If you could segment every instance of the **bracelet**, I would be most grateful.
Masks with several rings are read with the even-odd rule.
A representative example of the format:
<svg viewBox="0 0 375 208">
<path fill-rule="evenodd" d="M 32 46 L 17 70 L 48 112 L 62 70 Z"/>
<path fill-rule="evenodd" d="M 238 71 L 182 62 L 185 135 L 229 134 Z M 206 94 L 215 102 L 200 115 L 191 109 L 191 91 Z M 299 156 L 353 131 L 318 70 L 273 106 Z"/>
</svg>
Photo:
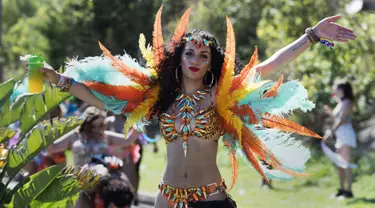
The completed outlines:
<svg viewBox="0 0 375 208">
<path fill-rule="evenodd" d="M 55 85 L 59 87 L 60 87 L 64 85 L 66 83 L 66 79 L 65 76 L 60 75 L 59 74 L 60 78 L 57 84 Z"/>
<path fill-rule="evenodd" d="M 320 38 L 315 35 L 312 28 L 310 27 L 306 29 L 305 32 L 309 40 L 312 44 L 314 44 L 320 41 Z"/>
<path fill-rule="evenodd" d="M 60 78 L 58 84 L 57 82 L 57 87 L 61 88 L 60 89 L 60 91 L 64 92 L 68 92 L 71 86 L 73 86 L 76 82 L 73 78 L 62 76 L 64 75 L 60 75 Z"/>
<path fill-rule="evenodd" d="M 333 49 L 334 45 L 335 44 L 327 40 L 324 40 L 315 35 L 313 29 L 310 27 L 305 30 L 305 34 L 306 34 L 309 40 L 312 44 L 314 44 L 318 42 L 322 44 L 331 49 Z"/>
</svg>

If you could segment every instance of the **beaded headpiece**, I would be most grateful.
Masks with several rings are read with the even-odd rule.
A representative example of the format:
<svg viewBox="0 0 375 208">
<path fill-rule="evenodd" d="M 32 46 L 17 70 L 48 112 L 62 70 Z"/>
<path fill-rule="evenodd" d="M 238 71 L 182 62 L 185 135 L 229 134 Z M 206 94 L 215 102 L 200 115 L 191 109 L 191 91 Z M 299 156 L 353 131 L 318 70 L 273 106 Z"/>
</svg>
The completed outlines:
<svg viewBox="0 0 375 208">
<path fill-rule="evenodd" d="M 212 46 L 214 45 L 214 41 L 208 40 L 206 38 L 202 38 L 198 37 L 199 38 L 194 38 L 193 35 L 190 35 L 187 37 L 182 38 L 186 41 L 190 41 L 194 44 L 196 48 L 200 48 L 204 45 L 203 44 L 207 46 Z"/>
</svg>

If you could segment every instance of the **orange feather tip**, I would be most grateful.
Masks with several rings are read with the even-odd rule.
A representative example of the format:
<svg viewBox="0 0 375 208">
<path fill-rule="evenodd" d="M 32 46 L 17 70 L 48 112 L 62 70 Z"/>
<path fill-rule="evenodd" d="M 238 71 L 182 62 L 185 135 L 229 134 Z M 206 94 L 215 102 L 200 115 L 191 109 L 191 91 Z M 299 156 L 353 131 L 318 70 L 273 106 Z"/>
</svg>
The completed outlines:
<svg viewBox="0 0 375 208">
<path fill-rule="evenodd" d="M 268 114 L 264 114 L 266 115 L 261 116 L 263 126 L 269 128 L 275 128 L 281 130 L 279 131 L 294 133 L 305 136 L 308 136 L 320 139 L 322 139 L 322 137 L 313 131 L 288 119 L 274 115 Z"/>
<path fill-rule="evenodd" d="M 163 6 L 163 4 L 159 9 L 156 15 L 156 17 L 154 22 L 153 41 L 153 54 L 154 60 L 156 67 L 160 63 L 164 56 L 164 42 L 162 32 L 161 17 Z"/>
<path fill-rule="evenodd" d="M 177 25 L 175 30 L 174 35 L 172 38 L 172 42 L 176 43 L 177 41 L 178 43 L 186 31 L 189 21 L 190 14 L 191 10 L 191 8 L 190 8 L 186 10 L 183 15 L 180 19 Z"/>
<path fill-rule="evenodd" d="M 144 92 L 135 88 L 132 86 L 116 86 L 108 84 L 97 82 L 88 81 L 84 81 L 83 84 L 89 88 L 90 88 L 104 95 L 109 96 L 113 96 L 118 99 L 121 100 L 126 100 L 132 102 L 139 102 L 144 96 L 147 92 Z"/>
<path fill-rule="evenodd" d="M 276 97 L 277 95 L 283 80 L 283 76 L 281 75 L 280 74 L 279 80 L 266 92 L 262 95 L 262 98 Z"/>
<path fill-rule="evenodd" d="M 142 86 L 147 86 L 151 83 L 150 82 L 148 75 L 140 71 L 135 68 L 132 68 L 128 66 L 121 60 L 112 55 L 110 51 L 99 41 L 98 42 L 99 46 L 103 53 L 106 57 L 112 60 L 112 65 L 113 67 L 131 80 Z"/>
<path fill-rule="evenodd" d="M 235 153 L 231 152 L 229 152 L 229 159 L 231 164 L 232 170 L 232 178 L 231 185 L 228 191 L 231 191 L 233 188 L 238 178 L 238 164 L 237 159 Z"/>
<path fill-rule="evenodd" d="M 244 148 L 244 152 L 248 160 L 253 166 L 262 177 L 269 183 L 271 182 L 269 180 L 262 168 L 257 160 L 254 155 L 251 149 L 249 148 Z"/>
<path fill-rule="evenodd" d="M 241 70 L 240 74 L 234 77 L 232 84 L 231 91 L 233 91 L 240 88 L 241 87 L 246 87 L 247 83 L 248 83 L 249 79 L 255 75 L 255 68 L 254 68 L 257 62 L 258 58 L 258 49 L 256 45 L 255 48 L 255 49 L 247 65 Z"/>
</svg>

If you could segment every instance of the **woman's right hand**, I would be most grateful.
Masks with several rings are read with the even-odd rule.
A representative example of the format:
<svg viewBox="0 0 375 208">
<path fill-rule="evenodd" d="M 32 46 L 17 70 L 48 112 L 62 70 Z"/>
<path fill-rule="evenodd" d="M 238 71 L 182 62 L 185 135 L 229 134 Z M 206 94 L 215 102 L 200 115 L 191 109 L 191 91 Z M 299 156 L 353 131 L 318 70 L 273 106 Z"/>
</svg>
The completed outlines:
<svg viewBox="0 0 375 208">
<path fill-rule="evenodd" d="M 49 65 L 46 63 L 45 63 L 43 68 L 39 69 L 43 74 L 44 75 L 43 78 L 44 80 L 51 83 L 56 84 L 58 83 L 61 75 L 57 72 Z"/>
</svg>

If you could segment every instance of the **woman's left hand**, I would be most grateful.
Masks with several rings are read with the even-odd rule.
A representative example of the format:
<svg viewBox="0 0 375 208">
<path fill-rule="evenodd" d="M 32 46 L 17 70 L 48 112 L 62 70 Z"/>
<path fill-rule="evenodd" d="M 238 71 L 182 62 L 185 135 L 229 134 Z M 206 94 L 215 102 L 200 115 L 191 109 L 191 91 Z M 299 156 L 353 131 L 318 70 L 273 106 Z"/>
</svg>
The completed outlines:
<svg viewBox="0 0 375 208">
<path fill-rule="evenodd" d="M 342 17 L 340 16 L 342 15 L 335 15 L 337 16 L 333 16 L 325 18 L 318 23 L 318 24 L 313 27 L 314 34 L 320 38 L 327 39 L 340 42 L 348 42 L 348 40 L 354 40 L 356 37 L 354 31 L 349 28 L 340 25 L 335 22 Z"/>
</svg>

